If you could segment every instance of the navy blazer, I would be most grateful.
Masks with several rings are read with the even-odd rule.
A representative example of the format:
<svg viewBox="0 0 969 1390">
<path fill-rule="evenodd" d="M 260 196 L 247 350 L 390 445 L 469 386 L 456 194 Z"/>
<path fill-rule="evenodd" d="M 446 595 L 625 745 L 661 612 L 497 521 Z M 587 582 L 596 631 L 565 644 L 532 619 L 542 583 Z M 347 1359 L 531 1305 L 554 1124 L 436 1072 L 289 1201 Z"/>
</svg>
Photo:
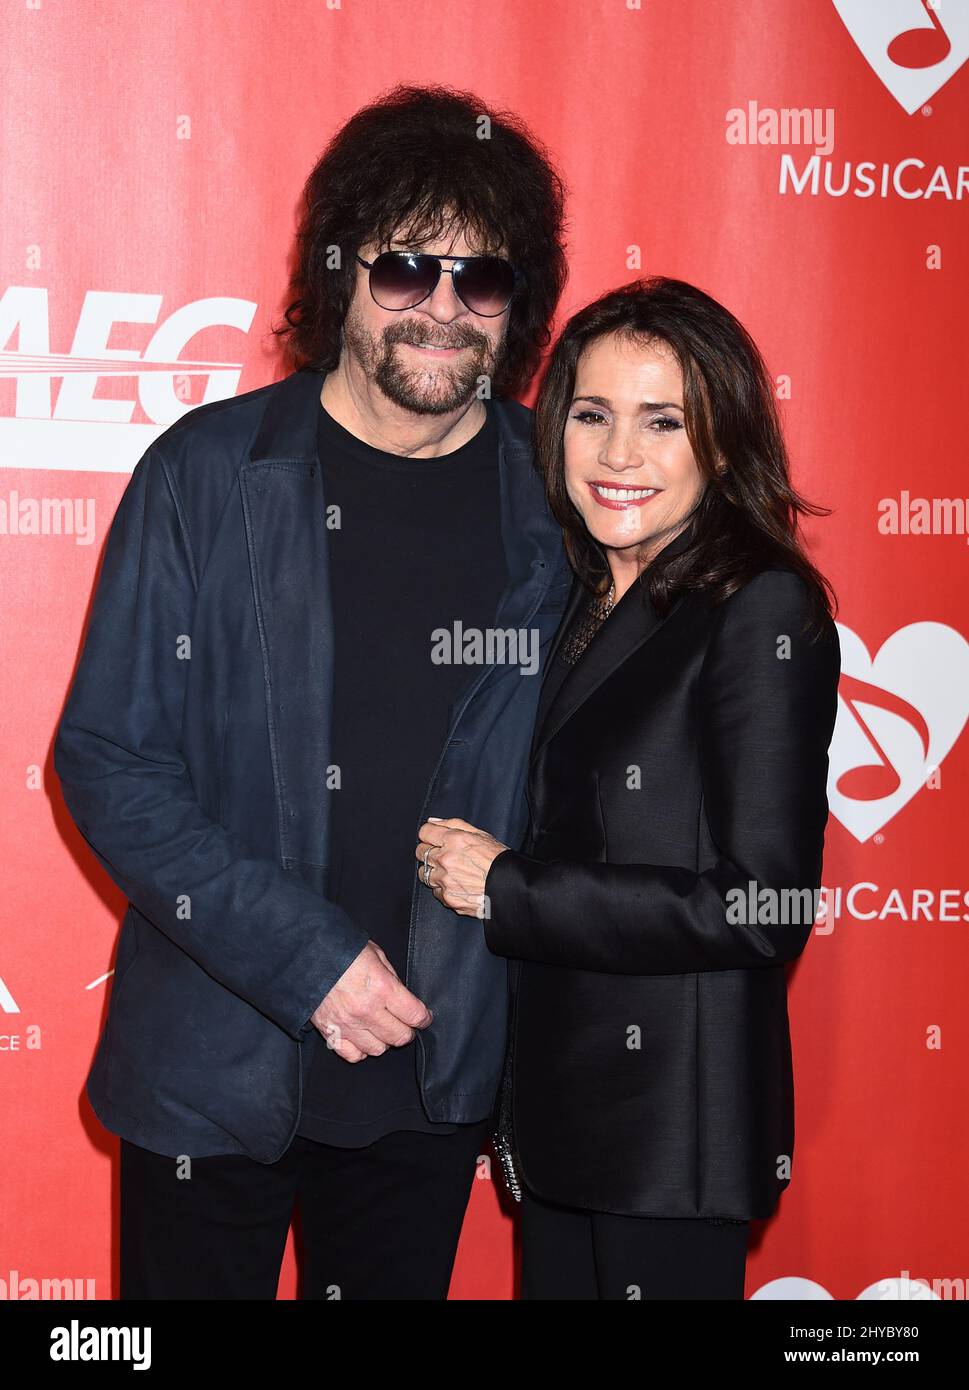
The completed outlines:
<svg viewBox="0 0 969 1390">
<path fill-rule="evenodd" d="M 244 1153 L 267 1164 L 285 1152 L 298 1126 L 303 1082 L 321 1040 L 309 1018 L 367 941 L 373 924 L 357 922 L 324 896 L 327 870 L 332 649 L 325 508 L 316 438 L 323 373 L 301 370 L 270 386 L 189 410 L 148 448 L 131 475 L 110 528 L 88 632 L 56 738 L 53 759 L 69 812 L 97 859 L 127 898 L 108 1013 L 86 1086 L 92 1106 L 107 1129 L 166 1156 Z M 427 1113 L 441 1122 L 476 1122 L 491 1113 L 506 1037 L 506 965 L 487 950 L 480 927 L 457 916 L 419 885 L 415 870 L 406 983 L 434 1012 L 433 1024 L 416 1035 L 418 1074 Z M 519 843 L 528 819 L 523 782 L 541 680 L 515 665 L 492 663 L 473 673 L 453 715 L 420 815 L 465 816 L 510 844 Z M 494 622 L 497 628 L 537 630 L 542 661 L 564 608 L 571 577 L 530 451 L 531 412 L 517 402 L 496 400 L 503 542 L 510 579 Z"/>
<path fill-rule="evenodd" d="M 836 715 L 840 660 L 837 629 L 828 617 L 814 642 L 801 633 L 808 610 L 806 584 L 790 569 L 770 567 L 717 607 L 701 592 L 682 595 L 661 618 L 635 585 L 618 604 L 539 717 L 528 784 L 531 824 L 524 851 L 499 854 L 486 877 L 486 938 L 496 954 L 516 959 L 514 1035 L 510 1051 L 513 1128 L 522 1180 L 541 1199 L 585 1209 L 654 1217 L 751 1219 L 769 1217 L 790 1178 L 794 1139 L 793 1075 L 784 967 L 802 951 L 812 931 L 827 815 L 828 750 Z M 576 582 L 561 632 L 586 597 Z"/>
</svg>

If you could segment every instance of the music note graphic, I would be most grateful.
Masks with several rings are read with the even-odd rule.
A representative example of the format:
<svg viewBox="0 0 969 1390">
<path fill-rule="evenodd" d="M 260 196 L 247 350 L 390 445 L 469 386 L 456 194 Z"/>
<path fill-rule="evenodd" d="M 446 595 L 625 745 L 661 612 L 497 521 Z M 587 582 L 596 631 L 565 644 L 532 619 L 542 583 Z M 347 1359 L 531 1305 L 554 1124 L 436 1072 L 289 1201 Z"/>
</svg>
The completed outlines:
<svg viewBox="0 0 969 1390">
<path fill-rule="evenodd" d="M 902 718 L 916 730 L 923 745 L 923 758 L 927 757 L 929 745 L 929 729 L 920 712 L 904 700 L 878 687 L 868 684 L 848 675 L 842 675 L 838 690 L 850 712 L 878 757 L 878 763 L 859 766 L 849 769 L 841 775 L 836 784 L 838 792 L 855 800 L 872 801 L 890 796 L 899 788 L 901 780 L 896 770 L 857 708 L 857 703 L 863 703 L 883 709 Z"/>
<path fill-rule="evenodd" d="M 951 51 L 951 43 L 932 4 L 927 0 L 921 0 L 931 22 L 931 28 L 920 27 L 907 30 L 896 36 L 888 46 L 887 55 L 892 62 L 904 68 L 915 69 L 932 67 L 943 61 Z"/>
</svg>

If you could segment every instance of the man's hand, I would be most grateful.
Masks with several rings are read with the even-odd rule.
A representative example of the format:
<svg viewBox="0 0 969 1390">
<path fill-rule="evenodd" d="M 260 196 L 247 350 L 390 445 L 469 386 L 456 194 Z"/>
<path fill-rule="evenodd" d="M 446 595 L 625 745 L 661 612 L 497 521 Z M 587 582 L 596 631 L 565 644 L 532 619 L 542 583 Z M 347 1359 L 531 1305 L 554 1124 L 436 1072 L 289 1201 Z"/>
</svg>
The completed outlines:
<svg viewBox="0 0 969 1390">
<path fill-rule="evenodd" d="M 393 967 L 380 947 L 370 940 L 329 992 L 312 1016 L 312 1023 L 326 1040 L 328 1046 L 346 1061 L 353 1063 L 384 1053 L 388 1046 L 402 1046 L 414 1039 L 414 1029 L 426 1027 L 432 1020 L 431 1011 L 401 983 Z"/>
</svg>

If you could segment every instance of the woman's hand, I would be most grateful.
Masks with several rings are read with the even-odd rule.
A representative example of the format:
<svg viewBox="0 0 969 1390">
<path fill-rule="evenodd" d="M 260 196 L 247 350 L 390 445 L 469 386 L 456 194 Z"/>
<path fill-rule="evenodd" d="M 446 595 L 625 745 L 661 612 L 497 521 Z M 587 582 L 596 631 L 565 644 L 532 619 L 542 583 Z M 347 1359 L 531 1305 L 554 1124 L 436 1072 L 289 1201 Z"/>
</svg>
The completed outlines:
<svg viewBox="0 0 969 1390">
<path fill-rule="evenodd" d="M 509 847 L 501 843 L 489 834 L 457 818 L 430 818 L 419 829 L 420 839 L 414 856 L 420 861 L 419 876 L 441 903 L 462 915 L 483 919 L 489 916 L 484 892 L 487 875 L 494 860 Z"/>
</svg>

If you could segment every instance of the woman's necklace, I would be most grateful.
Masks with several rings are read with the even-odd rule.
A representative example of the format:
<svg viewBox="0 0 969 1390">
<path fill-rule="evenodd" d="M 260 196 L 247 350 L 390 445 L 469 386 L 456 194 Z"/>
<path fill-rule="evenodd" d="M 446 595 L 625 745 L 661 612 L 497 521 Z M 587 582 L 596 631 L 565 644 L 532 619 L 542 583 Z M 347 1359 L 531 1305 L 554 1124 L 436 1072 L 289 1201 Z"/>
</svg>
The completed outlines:
<svg viewBox="0 0 969 1390">
<path fill-rule="evenodd" d="M 563 643 L 560 653 L 561 659 L 569 665 L 574 665 L 602 624 L 612 611 L 615 601 L 615 584 L 614 579 L 605 597 L 591 599 L 581 619 Z"/>
</svg>

